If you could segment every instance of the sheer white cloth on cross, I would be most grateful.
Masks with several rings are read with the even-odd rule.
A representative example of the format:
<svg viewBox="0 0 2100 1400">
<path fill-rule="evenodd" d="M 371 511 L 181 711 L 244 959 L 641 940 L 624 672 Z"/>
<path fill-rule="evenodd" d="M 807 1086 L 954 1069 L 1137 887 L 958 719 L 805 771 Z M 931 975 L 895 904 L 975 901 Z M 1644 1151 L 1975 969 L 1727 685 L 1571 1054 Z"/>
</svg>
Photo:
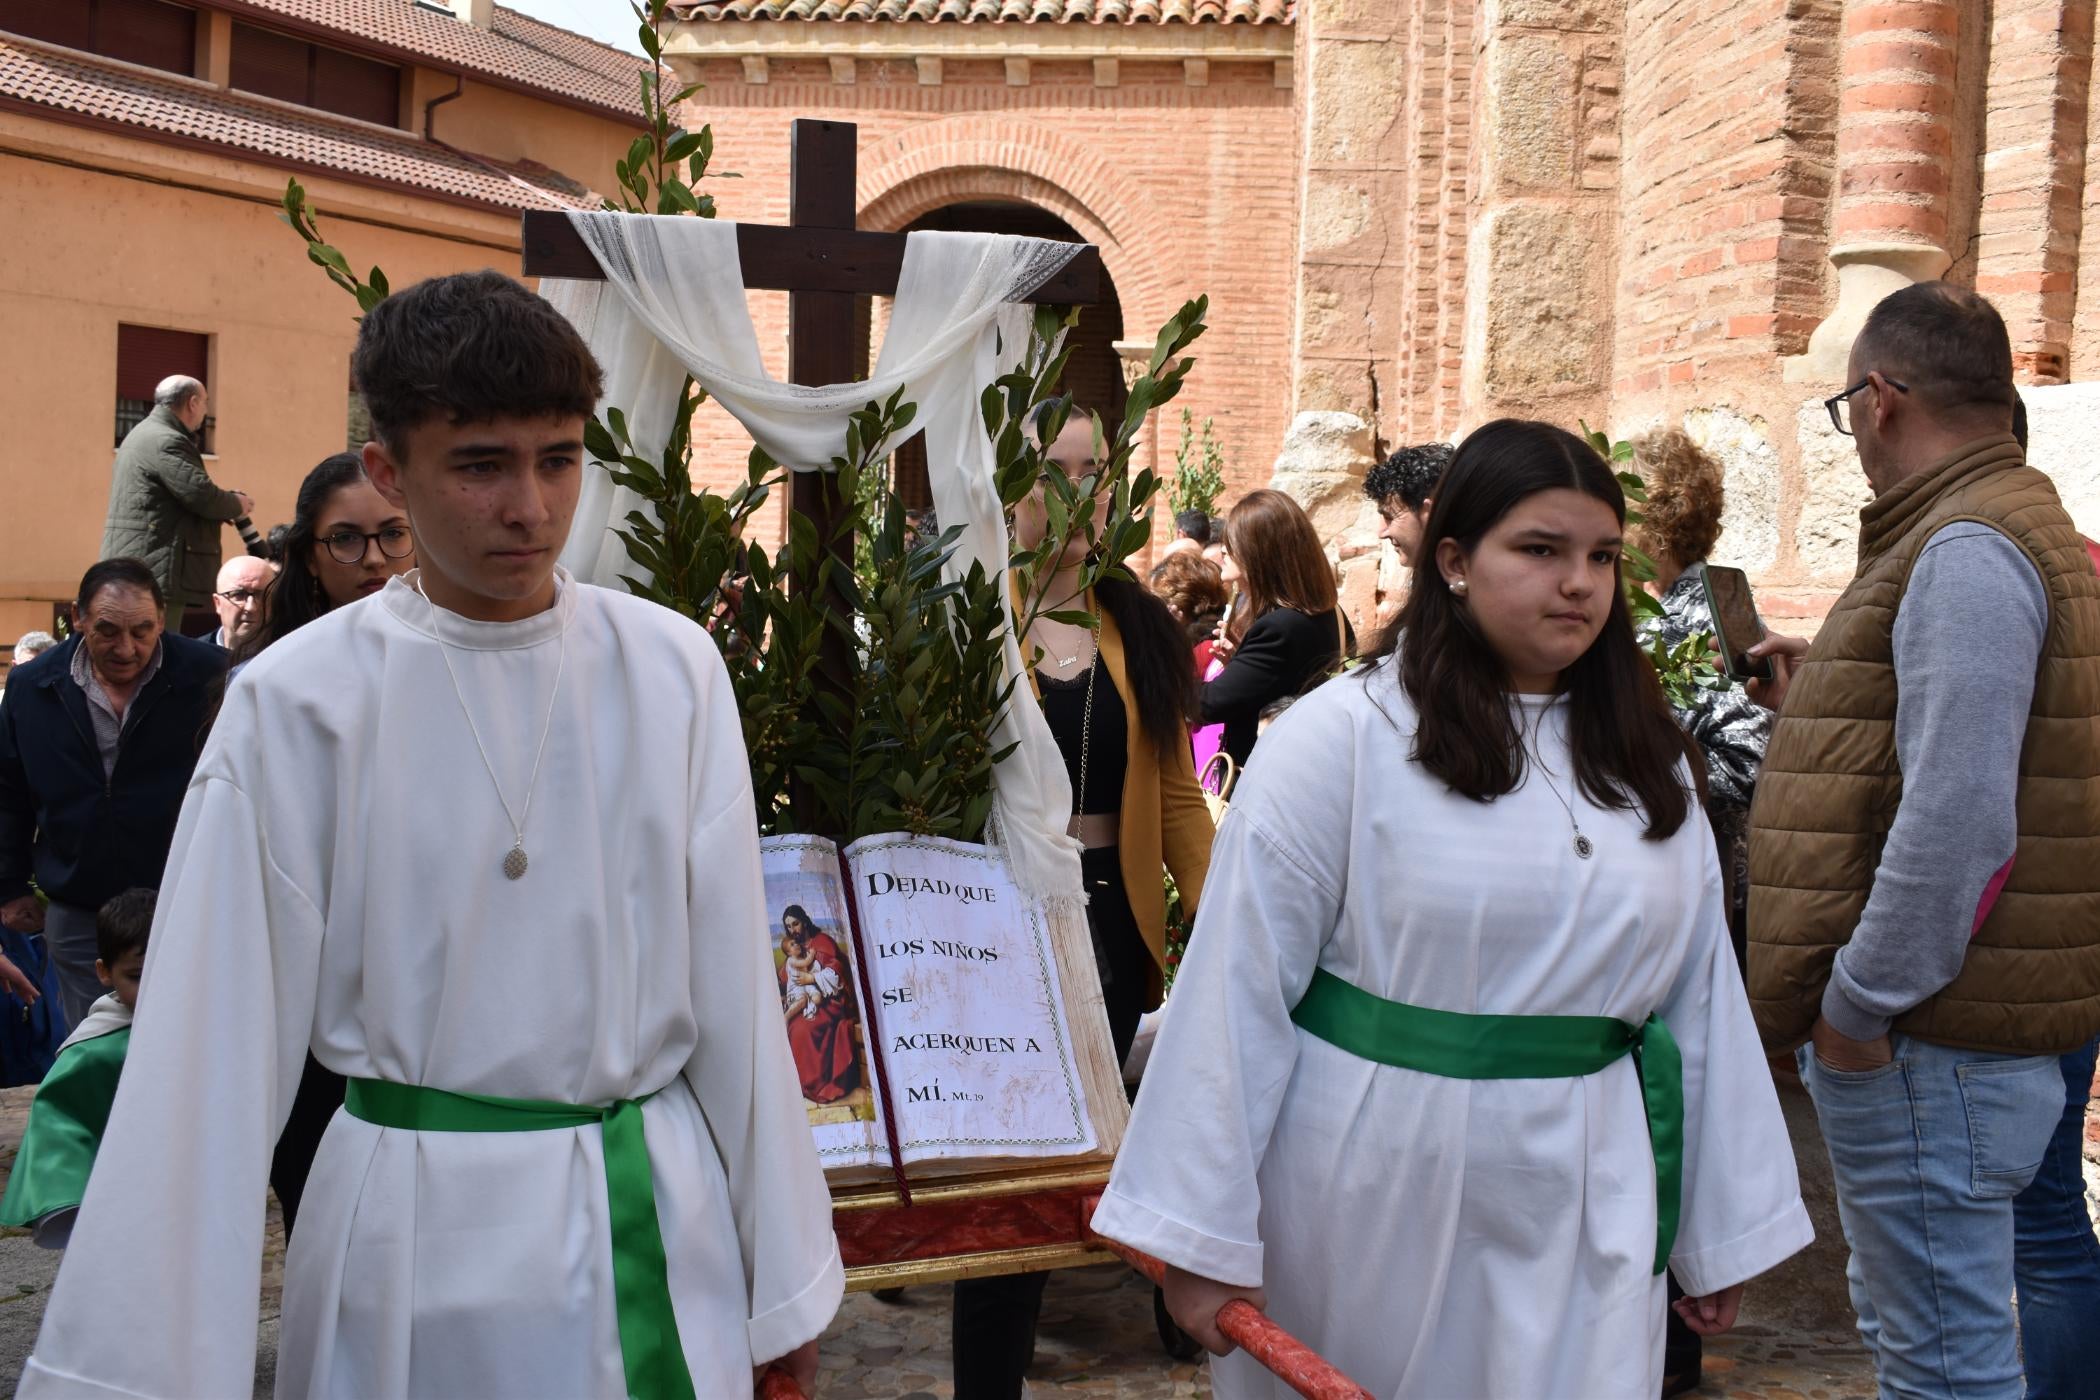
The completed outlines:
<svg viewBox="0 0 2100 1400">
<path fill-rule="evenodd" d="M 981 392 L 1018 359 L 1030 333 L 1032 311 L 1022 300 L 1065 266 L 1081 245 L 990 234 L 918 231 L 909 235 L 890 323 L 873 373 L 867 381 L 814 387 L 785 384 L 767 375 L 750 316 L 734 222 L 577 211 L 569 218 L 606 273 L 604 282 L 545 278 L 540 291 L 580 329 L 605 371 L 605 404 L 622 408 L 638 454 L 653 458 L 667 441 L 682 379 L 688 373 L 741 422 L 771 458 L 800 470 L 818 469 L 843 451 L 849 415 L 901 389 L 918 413 L 907 434 L 925 431 L 930 488 L 941 526 L 963 530 L 947 570 L 957 576 L 975 562 L 1003 578 L 1008 551 L 1005 521 L 993 478 L 994 450 L 980 413 Z M 1019 744 L 995 772 L 994 823 L 1022 892 L 1047 903 L 1076 906 L 1082 894 L 1076 844 L 1065 833 L 1071 805 L 1070 784 L 1053 738 L 1035 705 L 1013 705 L 997 731 L 999 745 Z M 608 586 L 639 572 L 614 530 L 642 501 L 592 464 L 562 561 L 578 578 Z M 1023 665 L 1010 617 L 1004 656 L 1009 677 L 1021 677 Z"/>
</svg>

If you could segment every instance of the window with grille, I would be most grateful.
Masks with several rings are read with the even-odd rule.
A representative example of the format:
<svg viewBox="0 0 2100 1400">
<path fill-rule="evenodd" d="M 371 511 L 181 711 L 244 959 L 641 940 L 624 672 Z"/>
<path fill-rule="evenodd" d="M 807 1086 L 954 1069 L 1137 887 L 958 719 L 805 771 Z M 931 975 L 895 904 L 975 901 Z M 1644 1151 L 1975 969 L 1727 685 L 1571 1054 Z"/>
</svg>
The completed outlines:
<svg viewBox="0 0 2100 1400">
<path fill-rule="evenodd" d="M 133 63 L 187 75 L 195 72 L 197 11 L 161 0 L 9 0 L 0 7 L 0 30 Z"/>
<path fill-rule="evenodd" d="M 399 68 L 250 24 L 234 23 L 230 61 L 230 83 L 233 88 L 392 127 L 399 125 L 400 73 Z"/>
<path fill-rule="evenodd" d="M 151 327 L 120 325 L 118 329 L 117 389 L 115 411 L 115 442 L 120 445 L 127 434 L 153 411 L 155 389 L 162 380 L 173 375 L 187 375 L 208 386 L 210 338 L 205 334 Z M 212 453 L 211 420 L 206 421 L 202 451 Z"/>
</svg>

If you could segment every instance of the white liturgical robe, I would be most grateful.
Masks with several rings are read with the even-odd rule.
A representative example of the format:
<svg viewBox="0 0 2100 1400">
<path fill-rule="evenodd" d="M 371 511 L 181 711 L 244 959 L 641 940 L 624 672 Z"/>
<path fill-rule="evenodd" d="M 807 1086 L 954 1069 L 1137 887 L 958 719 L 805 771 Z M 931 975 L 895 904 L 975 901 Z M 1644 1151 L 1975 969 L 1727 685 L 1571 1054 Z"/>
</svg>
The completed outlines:
<svg viewBox="0 0 2100 1400">
<path fill-rule="evenodd" d="M 1657 1012 L 1682 1048 L 1685 1125 L 1682 1214 L 1671 1263 L 1686 1290 L 1702 1295 L 1758 1275 L 1811 1240 L 1784 1122 L 1726 935 L 1718 865 L 1708 824 L 1697 808 L 1670 839 L 1645 841 L 1641 816 L 1590 804 L 1571 781 L 1565 702 L 1526 699 L 1521 716 L 1595 854 L 1576 855 L 1570 816 L 1538 771 L 1491 804 L 1460 797 L 1409 757 L 1416 718 L 1389 666 L 1330 682 L 1292 707 L 1262 740 L 1218 835 L 1203 905 L 1095 1228 L 1182 1268 L 1232 1284 L 1265 1287 L 1272 1317 L 1379 1397 L 1654 1397 L 1661 1379 L 1666 1280 L 1652 1273 L 1657 1237 L 1655 1163 L 1636 1070 L 1630 1057 L 1586 1077 L 1466 1080 L 1370 1062 L 1297 1028 L 1290 1016 L 1318 967 L 1386 1000 L 1465 1014 L 1607 1016 L 1637 1024 Z M 1212 1364 L 1220 1398 L 1285 1397 L 1293 1393 L 1237 1352 Z"/>
<path fill-rule="evenodd" d="M 166 871 L 126 1073 L 21 1395 L 247 1396 L 253 1379 L 267 1169 L 308 1051 L 342 1074 L 482 1095 L 593 1106 L 639 1098 L 677 1327 L 699 1400 L 751 1394 L 751 1368 L 820 1334 L 844 1284 L 830 1214 L 778 1008 L 745 752 L 728 676 L 704 631 L 663 608 L 562 577 L 556 607 L 518 623 L 480 623 L 433 609 L 404 581 L 313 622 L 257 659 L 233 682 L 190 787 Z M 320 1144 L 286 1263 L 278 1396 L 595 1397 L 625 1395 L 599 1125 L 520 1132 L 417 1132 L 337 1114 Z M 524 804 L 552 692 L 552 724 L 523 836 L 530 870 L 513 882 L 500 869 L 514 834 L 465 712 L 514 811 Z M 457 695 L 431 629 L 450 643 Z"/>
</svg>

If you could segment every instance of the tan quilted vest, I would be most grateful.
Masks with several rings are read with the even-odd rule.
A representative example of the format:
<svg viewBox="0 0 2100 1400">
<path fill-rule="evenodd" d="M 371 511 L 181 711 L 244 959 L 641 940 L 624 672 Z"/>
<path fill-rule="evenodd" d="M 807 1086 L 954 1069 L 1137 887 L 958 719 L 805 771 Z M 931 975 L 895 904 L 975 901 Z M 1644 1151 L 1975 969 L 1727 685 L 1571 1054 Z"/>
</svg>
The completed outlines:
<svg viewBox="0 0 2100 1400">
<path fill-rule="evenodd" d="M 1894 1022 L 1897 1030 L 1946 1045 L 2008 1053 L 2066 1053 L 2100 1031 L 2100 580 L 2048 477 L 2026 465 L 2014 439 L 2003 435 L 1974 443 L 1881 496 L 1863 511 L 1858 573 L 1829 616 L 1792 683 L 1767 753 L 1751 818 L 1748 985 L 1760 1032 L 1775 1053 L 1802 1043 L 1811 1032 L 1836 951 L 1849 940 L 1864 905 L 1904 786 L 1895 748 L 1896 689 L 1892 629 L 1914 562 L 1934 532 L 1955 521 L 1978 520 L 2003 532 L 2031 558 L 2045 582 L 2050 615 L 2020 764 L 2017 855 L 2010 876 L 1954 982 Z"/>
</svg>

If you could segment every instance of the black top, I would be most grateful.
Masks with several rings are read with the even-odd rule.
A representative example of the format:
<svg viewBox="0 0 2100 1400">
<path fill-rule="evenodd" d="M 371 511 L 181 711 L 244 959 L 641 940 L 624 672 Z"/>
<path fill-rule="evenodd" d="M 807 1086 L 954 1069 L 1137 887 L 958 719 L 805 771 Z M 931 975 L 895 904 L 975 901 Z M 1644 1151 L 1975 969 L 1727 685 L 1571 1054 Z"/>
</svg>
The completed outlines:
<svg viewBox="0 0 2100 1400">
<path fill-rule="evenodd" d="M 1081 815 L 1119 814 L 1127 765 L 1128 720 L 1122 698 L 1107 668 L 1097 657 L 1092 669 L 1062 682 L 1038 670 L 1037 677 L 1045 718 L 1062 754 L 1075 797 L 1075 811 Z M 1088 677 L 1093 677 L 1092 714 L 1088 719 Z M 1082 792 L 1082 757 L 1086 771 Z"/>
<path fill-rule="evenodd" d="M 1287 608 L 1275 608 L 1253 621 L 1221 673 L 1201 688 L 1201 719 L 1206 723 L 1224 723 L 1223 748 L 1237 765 L 1244 767 L 1255 744 L 1261 711 L 1281 700 L 1297 697 L 1327 675 L 1341 659 L 1335 611 L 1310 614 Z"/>
<path fill-rule="evenodd" d="M 30 878 L 54 900 L 92 910 L 126 888 L 160 886 L 182 802 L 198 758 L 215 681 L 225 668 L 227 652 L 209 643 L 163 632 L 161 669 L 130 700 L 113 775 L 105 776 L 85 693 L 71 678 L 72 659 L 81 642 L 77 636 L 14 670 L 0 705 L 0 904 L 30 891 Z"/>
</svg>

